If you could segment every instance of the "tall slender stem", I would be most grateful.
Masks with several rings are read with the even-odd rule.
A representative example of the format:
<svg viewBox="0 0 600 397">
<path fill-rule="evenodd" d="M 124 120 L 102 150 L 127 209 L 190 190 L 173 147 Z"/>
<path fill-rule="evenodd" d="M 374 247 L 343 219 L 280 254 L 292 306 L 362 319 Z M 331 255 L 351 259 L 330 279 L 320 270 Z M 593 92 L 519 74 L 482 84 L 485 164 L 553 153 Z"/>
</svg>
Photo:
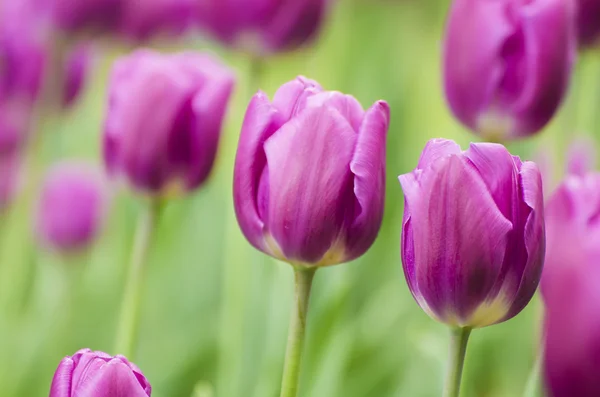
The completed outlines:
<svg viewBox="0 0 600 397">
<path fill-rule="evenodd" d="M 248 86 L 250 91 L 249 94 L 250 94 L 249 98 L 258 90 L 260 89 L 261 81 L 264 69 L 264 60 L 262 56 L 257 55 L 250 58 L 250 62 Z"/>
<path fill-rule="evenodd" d="M 126 356 L 131 359 L 133 358 L 136 346 L 135 345 L 139 330 L 141 304 L 144 288 L 144 283 L 145 267 L 153 233 L 156 227 L 156 223 L 159 213 L 159 204 L 156 202 L 150 202 L 146 207 L 143 214 L 141 214 L 136 232 L 129 268 L 129 273 L 126 282 L 117 333 L 115 352 Z"/>
<path fill-rule="evenodd" d="M 296 397 L 298 393 L 299 380 L 305 336 L 307 316 L 312 283 L 317 268 L 305 269 L 307 268 L 295 268 L 295 293 L 294 306 L 291 317 L 288 333 L 288 337 L 280 397 Z"/>
<path fill-rule="evenodd" d="M 468 339 L 471 331 L 471 328 L 455 328 L 451 330 L 449 357 L 449 362 L 445 388 L 444 389 L 444 397 L 459 397 L 460 391 L 461 381 L 464 363 Z"/>
<path fill-rule="evenodd" d="M 543 395 L 543 386 L 541 380 L 541 373 L 543 352 L 540 352 L 537 357 L 532 368 L 530 373 L 528 377 L 523 396 L 526 397 L 539 397 Z"/>
</svg>

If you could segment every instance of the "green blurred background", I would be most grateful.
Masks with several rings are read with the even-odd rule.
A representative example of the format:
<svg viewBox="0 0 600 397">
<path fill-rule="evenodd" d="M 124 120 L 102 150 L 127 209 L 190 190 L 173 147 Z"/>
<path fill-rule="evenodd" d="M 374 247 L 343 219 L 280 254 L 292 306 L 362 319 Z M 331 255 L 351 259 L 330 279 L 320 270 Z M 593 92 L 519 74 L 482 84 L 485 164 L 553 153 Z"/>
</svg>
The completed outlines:
<svg viewBox="0 0 600 397">
<path fill-rule="evenodd" d="M 412 170 L 426 141 L 433 137 L 449 137 L 465 145 L 474 138 L 451 117 L 443 98 L 440 61 L 443 26 L 448 3 L 440 0 L 341 0 L 334 6 L 317 46 L 266 61 L 259 86 L 271 96 L 278 86 L 300 74 L 316 79 L 325 87 L 354 95 L 366 107 L 379 98 L 389 101 L 393 114 L 388 143 L 388 177 L 386 211 L 380 236 L 370 251 L 356 262 L 318 270 L 313 291 L 301 391 L 303 397 L 440 396 L 444 375 L 448 337 L 447 329 L 429 318 L 414 302 L 405 283 L 400 260 L 400 240 L 403 198 L 396 176 Z M 240 80 L 230 109 L 218 160 L 210 182 L 192 196 L 172 201 L 164 211 L 150 255 L 138 353 L 134 359 L 152 383 L 154 397 L 196 396 L 201 397 L 278 397 L 292 294 L 292 269 L 254 250 L 241 235 L 234 217 L 231 195 L 233 159 L 243 114 L 252 92 L 248 77 L 251 65 L 247 58 L 198 39 L 180 47 L 218 51 L 237 71 Z M 0 397 L 47 396 L 53 373 L 61 358 L 83 347 L 112 352 L 127 262 L 141 203 L 124 188 L 117 191 L 101 240 L 89 255 L 66 258 L 32 252 L 30 202 L 18 198 L 12 212 L 0 218 L 3 239 L 0 254 L 0 295 L 13 306 L 0 320 Z M 542 306 L 537 296 L 522 314 L 509 322 L 473 332 L 468 351 L 462 396 L 509 397 L 521 395 L 536 355 Z M 106 50 L 79 106 L 44 132 L 41 162 L 45 166 L 62 158 L 84 158 L 100 162 L 100 136 L 105 102 L 106 80 L 111 61 L 120 50 Z M 552 125 L 535 139 L 509 145 L 511 152 L 533 159 L 541 152 L 553 158 L 555 174 L 559 175 L 565 147 L 573 135 L 594 133 L 600 64 L 594 56 L 587 56 L 580 64 L 571 97 Z"/>
</svg>

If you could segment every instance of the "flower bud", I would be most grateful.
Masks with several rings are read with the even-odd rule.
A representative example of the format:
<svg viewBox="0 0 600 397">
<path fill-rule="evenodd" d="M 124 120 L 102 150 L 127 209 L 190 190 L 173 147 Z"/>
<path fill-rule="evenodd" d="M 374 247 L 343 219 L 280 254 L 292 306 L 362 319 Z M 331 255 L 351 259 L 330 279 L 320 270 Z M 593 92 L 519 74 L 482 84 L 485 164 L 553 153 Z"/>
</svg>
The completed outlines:
<svg viewBox="0 0 600 397">
<path fill-rule="evenodd" d="M 446 97 L 452 112 L 465 126 L 489 140 L 505 140 L 528 136 L 542 129 L 554 115 L 566 93 L 576 50 L 574 7 L 572 0 L 500 0 L 492 1 L 470 0 L 454 0 L 447 24 L 444 51 L 444 81 Z"/>
<path fill-rule="evenodd" d="M 65 163 L 54 167 L 49 173 L 42 188 L 37 215 L 37 233 L 42 244 L 51 249 L 61 252 L 69 252 L 83 250 L 91 245 L 99 233 L 106 210 L 108 199 L 104 184 L 99 173 L 84 164 L 72 163 Z"/>
<path fill-rule="evenodd" d="M 199 2 L 198 14 L 200 23 L 204 29 L 223 42 L 258 53 L 269 53 L 294 49 L 311 41 L 316 37 L 321 26 L 327 6 L 329 0 L 252 0 L 240 2 L 239 0 L 208 0 Z"/>
<path fill-rule="evenodd" d="M 450 140 L 434 139 L 427 144 L 414 171 L 399 177 L 405 195 L 405 207 L 402 237 L 402 259 L 406 278 L 410 291 L 417 302 L 432 318 L 452 326 L 463 327 L 483 327 L 508 320 L 520 312 L 527 304 L 536 290 L 543 266 L 545 246 L 543 198 L 540 172 L 535 164 L 511 155 L 502 145 L 485 143 L 473 144 L 464 153 L 457 144 Z"/>
<path fill-rule="evenodd" d="M 592 397 L 600 395 L 600 362 L 597 355 L 600 350 L 600 268 L 598 264 L 600 257 L 600 224 L 598 216 L 600 212 L 600 173 L 588 173 L 584 175 L 569 175 L 548 201 L 546 208 L 546 222 L 548 247 L 546 255 L 546 263 L 542 279 L 541 290 L 546 307 L 545 314 L 545 330 L 544 367 L 549 396 L 556 397 Z"/>
<path fill-rule="evenodd" d="M 80 95 L 84 87 L 85 83 L 91 64 L 92 58 L 91 49 L 85 45 L 81 45 L 77 47 L 70 53 L 65 61 L 64 72 L 63 103 L 63 107 L 68 108 L 74 104 Z"/>
<path fill-rule="evenodd" d="M 104 140 L 104 157 L 107 168 L 111 174 L 123 177 L 137 190 L 154 195 L 193 190 L 203 183 L 208 176 L 214 162 L 225 112 L 234 84 L 233 72 L 215 58 L 203 54 L 187 53 L 164 55 L 148 50 L 140 50 L 117 61 L 113 68 L 109 85 L 109 103 L 105 121 Z"/>
<path fill-rule="evenodd" d="M 139 368 L 124 357 L 119 355 L 112 357 L 105 353 L 98 351 L 94 352 L 89 349 L 81 349 L 71 357 L 67 356 L 60 363 L 55 373 L 51 386 L 49 397 L 74 397 L 78 396 L 93 397 L 151 397 L 151 386 Z"/>
<path fill-rule="evenodd" d="M 349 261 L 364 254 L 375 240 L 382 220 L 385 184 L 385 144 L 389 121 L 389 106 L 381 100 L 365 112 L 356 99 L 338 92 L 323 91 L 316 82 L 300 77 L 280 87 L 271 102 L 262 91 L 254 96 L 247 110 L 239 142 L 234 171 L 234 203 L 238 221 L 243 232 L 251 244 L 267 254 L 295 265 L 312 266 L 325 266 Z"/>
</svg>

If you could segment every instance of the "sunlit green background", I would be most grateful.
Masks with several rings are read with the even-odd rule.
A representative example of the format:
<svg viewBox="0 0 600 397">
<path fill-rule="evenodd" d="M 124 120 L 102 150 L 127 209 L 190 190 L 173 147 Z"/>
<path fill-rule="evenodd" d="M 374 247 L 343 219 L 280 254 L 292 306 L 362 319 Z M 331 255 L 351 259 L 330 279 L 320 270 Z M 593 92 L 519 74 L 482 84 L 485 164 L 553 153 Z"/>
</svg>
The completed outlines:
<svg viewBox="0 0 600 397">
<path fill-rule="evenodd" d="M 318 80 L 324 87 L 352 94 L 366 107 L 379 98 L 387 100 L 392 108 L 392 124 L 389 132 L 387 204 L 383 227 L 375 245 L 364 257 L 352 263 L 318 271 L 310 308 L 307 348 L 301 387 L 302 397 L 345 397 L 440 396 L 444 373 L 448 336 L 446 328 L 427 317 L 412 299 L 405 283 L 400 260 L 400 238 L 403 198 L 396 176 L 412 170 L 427 139 L 444 136 L 466 144 L 474 138 L 451 117 L 443 99 L 440 62 L 443 26 L 448 1 L 434 0 L 339 0 L 316 47 L 266 61 L 259 86 L 271 96 L 278 86 L 301 73 Z M 254 250 L 241 235 L 233 214 L 231 194 L 233 158 L 244 110 L 255 87 L 249 87 L 250 62 L 242 55 L 228 52 L 202 40 L 193 40 L 185 47 L 217 51 L 237 70 L 239 81 L 226 125 L 221 151 L 211 181 L 189 197 L 171 201 L 161 219 L 147 268 L 147 283 L 138 353 L 134 359 L 152 383 L 154 397 L 191 396 L 196 388 L 197 397 L 278 397 L 292 291 L 292 269 Z M 122 188 L 115 193 L 113 206 L 101 240 L 90 254 L 68 258 L 32 253 L 30 201 L 19 196 L 12 211 L 0 219 L 3 240 L 0 255 L 0 298 L 9 309 L 0 320 L 0 397 L 47 396 L 53 372 L 61 358 L 83 347 L 112 352 L 126 266 L 141 202 Z M 509 397 L 521 395 L 536 354 L 542 307 L 538 297 L 519 316 L 509 322 L 473 332 L 468 351 L 463 396 Z M 46 126 L 40 163 L 47 165 L 62 158 L 84 158 L 100 162 L 99 148 L 109 62 L 119 51 L 106 50 L 81 104 L 57 124 Z M 535 139 L 510 145 L 511 152 L 534 159 L 541 151 L 554 158 L 554 173 L 559 176 L 564 149 L 573 135 L 594 133 L 596 93 L 600 87 L 600 63 L 590 55 L 580 67 L 574 91 L 552 126 Z"/>
</svg>

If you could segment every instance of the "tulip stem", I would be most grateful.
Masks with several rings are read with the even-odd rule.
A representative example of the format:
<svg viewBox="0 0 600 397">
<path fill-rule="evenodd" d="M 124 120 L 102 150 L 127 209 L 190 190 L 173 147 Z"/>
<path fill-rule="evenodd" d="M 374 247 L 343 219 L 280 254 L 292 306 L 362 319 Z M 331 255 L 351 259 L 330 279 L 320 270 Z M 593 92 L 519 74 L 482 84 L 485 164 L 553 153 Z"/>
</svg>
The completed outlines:
<svg viewBox="0 0 600 397">
<path fill-rule="evenodd" d="M 288 334 L 288 339 L 285 358 L 280 397 L 296 397 L 298 392 L 299 380 L 306 328 L 307 317 L 310 295 L 313 279 L 316 272 L 316 268 L 303 268 L 297 267 L 294 269 L 295 275 L 295 295 L 293 312 L 292 312 Z"/>
<path fill-rule="evenodd" d="M 143 214 L 140 215 L 134 241 L 128 276 L 126 280 L 125 289 L 118 326 L 115 352 L 123 355 L 131 359 L 134 356 L 136 340 L 139 332 L 139 325 L 141 314 L 141 305 L 144 288 L 144 270 L 153 234 L 156 227 L 156 223 L 159 213 L 160 207 L 158 202 L 153 201 L 147 204 Z"/>
<path fill-rule="evenodd" d="M 542 361 L 543 354 L 541 352 L 536 359 L 527 380 L 523 397 L 539 397 L 543 396 L 542 390 L 543 388 L 540 375 L 541 375 Z"/>
<path fill-rule="evenodd" d="M 444 393 L 444 397 L 459 397 L 460 391 L 461 381 L 465 358 L 467 344 L 471 329 L 467 327 L 463 328 L 453 328 L 451 331 L 449 358 L 449 362 Z"/>
</svg>

